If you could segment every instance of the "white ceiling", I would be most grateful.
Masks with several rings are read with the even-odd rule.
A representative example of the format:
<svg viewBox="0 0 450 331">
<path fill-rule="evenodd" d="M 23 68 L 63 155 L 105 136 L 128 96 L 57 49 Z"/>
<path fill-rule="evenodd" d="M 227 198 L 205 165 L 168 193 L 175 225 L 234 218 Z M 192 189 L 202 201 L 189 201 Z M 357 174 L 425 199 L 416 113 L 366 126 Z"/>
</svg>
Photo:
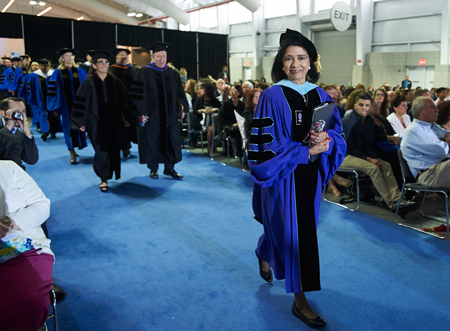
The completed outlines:
<svg viewBox="0 0 450 331">
<path fill-rule="evenodd" d="M 136 25 L 140 21 L 156 17 L 167 16 L 163 12 L 148 5 L 153 2 L 161 4 L 165 1 L 169 2 L 181 10 L 184 11 L 210 4 L 225 1 L 223 0 L 45 0 L 46 6 L 30 5 L 28 0 L 15 0 L 13 4 L 7 9 L 6 13 L 15 13 L 31 15 L 36 15 L 43 10 L 50 6 L 53 8 L 43 16 L 75 19 L 83 16 L 85 20 L 130 24 Z M 145 15 L 140 18 L 131 18 L 126 15 L 130 9 L 139 10 Z M 2 10 L 10 0 L 0 0 L 0 10 Z"/>
</svg>

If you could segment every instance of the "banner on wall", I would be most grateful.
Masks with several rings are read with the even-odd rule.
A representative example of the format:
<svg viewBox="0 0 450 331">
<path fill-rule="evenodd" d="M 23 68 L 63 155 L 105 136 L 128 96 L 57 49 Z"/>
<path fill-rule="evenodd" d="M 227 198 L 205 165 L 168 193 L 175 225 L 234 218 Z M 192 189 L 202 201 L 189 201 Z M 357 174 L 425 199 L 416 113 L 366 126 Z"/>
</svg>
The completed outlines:
<svg viewBox="0 0 450 331">
<path fill-rule="evenodd" d="M 19 56 L 24 53 L 24 43 L 23 39 L 7 38 L 0 38 L 0 55 L 4 57 L 4 55 L 13 57 L 14 56 Z"/>
</svg>

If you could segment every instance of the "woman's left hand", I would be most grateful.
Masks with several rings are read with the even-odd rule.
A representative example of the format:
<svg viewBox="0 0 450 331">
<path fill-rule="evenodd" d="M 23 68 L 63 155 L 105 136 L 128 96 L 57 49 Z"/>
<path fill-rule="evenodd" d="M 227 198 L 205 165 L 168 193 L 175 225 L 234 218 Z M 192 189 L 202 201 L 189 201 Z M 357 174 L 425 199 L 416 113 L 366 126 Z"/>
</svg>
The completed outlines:
<svg viewBox="0 0 450 331">
<path fill-rule="evenodd" d="M 322 142 L 328 139 L 328 134 L 326 131 L 318 133 L 314 132 L 315 131 L 310 131 L 310 136 L 311 142 L 314 144 L 318 144 L 316 143 Z"/>
</svg>

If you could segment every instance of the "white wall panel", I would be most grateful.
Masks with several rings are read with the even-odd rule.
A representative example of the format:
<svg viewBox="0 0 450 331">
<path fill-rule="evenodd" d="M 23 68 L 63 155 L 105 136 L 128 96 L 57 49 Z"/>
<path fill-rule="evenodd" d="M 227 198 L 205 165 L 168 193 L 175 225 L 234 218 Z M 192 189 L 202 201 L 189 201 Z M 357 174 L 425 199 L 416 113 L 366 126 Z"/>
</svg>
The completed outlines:
<svg viewBox="0 0 450 331">
<path fill-rule="evenodd" d="M 253 33 L 252 24 L 250 23 L 240 23 L 242 24 L 238 24 L 230 25 L 230 35 L 232 36 L 234 35 L 251 34 Z"/>
<path fill-rule="evenodd" d="M 390 21 L 386 21 L 374 22 L 373 29 L 373 43 L 389 42 L 408 41 L 433 40 L 439 40 L 441 32 L 440 30 L 441 26 L 441 16 L 432 16 L 430 17 L 415 18 Z"/>
<path fill-rule="evenodd" d="M 252 36 L 246 36 L 244 37 L 236 37 L 230 38 L 230 42 L 229 47 L 230 52 L 241 51 L 252 51 L 254 43 L 253 38 Z"/>
<path fill-rule="evenodd" d="M 432 13 L 439 12 L 442 7 L 442 0 L 427 0 L 426 2 L 421 0 L 397 0 L 393 1 L 380 1 L 374 3 L 374 19 L 390 18 L 395 17 L 416 15 Z"/>
<path fill-rule="evenodd" d="M 279 17 L 271 18 L 266 20 L 266 30 L 284 30 L 287 28 L 293 29 L 297 29 L 296 25 L 297 23 L 297 16 L 295 15 L 290 15 L 288 16 Z"/>
</svg>

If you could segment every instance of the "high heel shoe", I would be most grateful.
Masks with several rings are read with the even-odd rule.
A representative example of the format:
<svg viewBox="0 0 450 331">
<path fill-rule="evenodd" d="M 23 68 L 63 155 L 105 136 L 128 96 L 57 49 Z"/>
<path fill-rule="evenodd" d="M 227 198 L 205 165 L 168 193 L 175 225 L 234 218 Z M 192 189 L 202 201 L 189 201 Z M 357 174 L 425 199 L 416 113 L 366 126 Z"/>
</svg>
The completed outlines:
<svg viewBox="0 0 450 331">
<path fill-rule="evenodd" d="M 70 162 L 73 166 L 74 165 L 77 163 L 76 154 L 74 150 L 72 150 L 74 149 L 70 150 Z"/>
<path fill-rule="evenodd" d="M 258 259 L 260 272 L 260 276 L 266 281 L 268 282 L 272 282 L 273 278 L 272 271 L 270 268 L 269 271 L 263 271 L 262 268 L 263 261 L 259 256 L 256 250 L 255 249 L 255 253 Z"/>
<path fill-rule="evenodd" d="M 101 180 L 100 187 L 101 192 L 106 193 L 108 190 L 108 182 L 105 180 Z"/>
<path fill-rule="evenodd" d="M 309 327 L 317 329 L 323 327 L 327 325 L 327 323 L 324 319 L 319 316 L 313 319 L 308 318 L 304 315 L 301 312 L 296 306 L 294 300 L 294 303 L 292 307 L 292 313 L 293 313 L 295 317 L 299 318 L 302 322 L 309 326 Z"/>
</svg>

